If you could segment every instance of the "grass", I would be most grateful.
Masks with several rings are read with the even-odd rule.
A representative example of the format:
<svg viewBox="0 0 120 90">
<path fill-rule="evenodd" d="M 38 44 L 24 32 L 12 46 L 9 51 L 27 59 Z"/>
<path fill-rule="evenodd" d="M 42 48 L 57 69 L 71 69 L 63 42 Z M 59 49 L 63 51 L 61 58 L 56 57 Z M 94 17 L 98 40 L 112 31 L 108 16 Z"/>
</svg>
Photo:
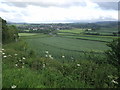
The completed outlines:
<svg viewBox="0 0 120 90">
<path fill-rule="evenodd" d="M 71 38 L 77 39 L 75 38 L 80 39 L 91 40 L 96 41 L 100 41 L 101 42 L 102 41 L 107 42 L 111 41 L 115 38 L 118 38 L 118 36 L 108 36 L 111 35 L 113 34 L 108 32 L 110 31 L 102 32 L 102 35 L 87 35 L 83 33 L 80 32 L 82 31 L 77 31 L 80 33 L 76 33 L 72 32 L 75 30 L 64 30 L 66 31 L 63 30 L 58 32 L 58 36 L 66 37 Z M 93 31 L 87 31 L 87 32 L 92 33 L 93 33 Z M 83 30 L 83 32 L 86 32 L 86 31 Z M 94 32 L 94 33 L 95 33 L 96 32 Z M 102 36 L 103 35 L 105 36 Z"/>
<path fill-rule="evenodd" d="M 29 36 L 38 35 L 36 33 L 19 33 L 19 36 Z"/>
<path fill-rule="evenodd" d="M 70 45 L 70 39 L 72 43 L 73 43 L 75 39 L 62 38 L 58 37 L 54 37 L 32 36 L 26 36 L 29 38 L 21 38 L 28 41 L 28 43 L 27 43 L 22 40 L 17 41 L 19 42 L 14 42 L 4 45 L 3 46 L 4 49 L 2 53 L 5 53 L 2 55 L 3 59 L 2 65 L 3 67 L 3 88 L 13 88 L 13 86 L 16 88 L 102 88 L 112 88 L 116 87 L 114 83 L 110 81 L 112 81 L 112 79 L 116 77 L 116 72 L 117 74 L 116 68 L 115 68 L 107 63 L 106 64 L 105 58 L 100 58 L 91 54 L 92 55 L 88 54 L 84 55 L 87 57 L 88 55 L 88 58 L 81 58 L 80 53 L 75 51 L 69 51 L 76 48 L 74 47 L 70 48 L 69 43 Z M 35 51 L 36 52 L 40 52 L 43 50 L 44 55 L 48 55 L 52 54 L 53 55 L 58 54 L 56 55 L 56 59 L 54 55 L 53 57 L 52 55 L 53 59 L 49 56 L 50 57 L 41 56 L 41 52 L 37 55 L 36 56 L 32 50 L 31 52 L 31 49 Z M 64 55 L 65 53 L 65 58 L 73 60 L 69 62 L 61 62 L 60 60 L 63 59 L 61 56 Z M 67 44 L 65 48 L 68 49 L 67 46 L 68 46 L 69 50 L 67 50 L 63 49 L 63 53 L 61 48 L 60 48 L 63 43 Z M 45 52 L 46 49 L 50 49 L 48 53 Z M 57 43 L 50 43 L 50 40 L 55 42 Z M 77 57 L 78 55 L 79 59 L 78 58 L 74 59 L 74 57 Z M 110 78 L 107 76 L 112 76 L 113 78 Z M 54 47 L 56 44 L 58 48 Z M 79 41 L 79 40 L 76 40 L 76 42 Z M 52 53 L 51 49 L 52 50 L 54 51 Z M 75 45 L 77 44 L 73 44 L 71 45 Z M 42 44 L 40 43 L 43 42 Z M 73 56 L 72 58 L 70 57 Z M 25 59 L 22 58 L 24 57 Z"/>
<path fill-rule="evenodd" d="M 100 54 L 95 54 L 98 56 L 103 55 L 101 56 L 105 56 L 102 54 L 104 51 L 105 49 L 106 51 L 108 47 L 104 44 L 107 44 L 103 42 L 90 41 L 84 40 L 80 40 L 68 38 L 60 37 L 51 37 L 45 36 L 47 37 L 40 37 L 30 38 L 32 37 L 25 39 L 28 44 L 28 47 L 36 52 L 37 56 L 44 57 L 51 55 L 52 55 L 53 58 L 58 60 L 71 61 L 75 60 L 80 59 L 88 58 L 89 56 L 88 57 L 84 54 L 85 52 L 90 54 L 91 51 L 97 53 L 102 53 Z M 49 53 L 50 54 L 46 54 L 45 51 L 48 51 Z M 95 45 L 93 48 L 93 43 L 95 43 Z M 65 56 L 65 58 L 62 58 L 62 56 Z"/>
<path fill-rule="evenodd" d="M 100 42 L 104 41 L 102 42 L 109 42 L 113 40 L 114 38 L 118 38 L 119 37 L 114 37 L 110 36 L 106 37 L 108 36 L 100 36 L 94 35 L 96 36 L 90 35 L 81 35 L 77 36 L 71 35 L 66 35 L 62 37 L 67 37 L 77 39 L 83 39 L 96 41 Z"/>
<path fill-rule="evenodd" d="M 59 32 L 70 33 L 75 33 L 79 34 L 85 31 L 83 29 L 79 29 L 75 28 L 76 29 L 66 30 L 59 30 Z"/>
<path fill-rule="evenodd" d="M 48 37 L 44 38 L 41 38 L 31 39 L 30 38 L 28 42 L 35 43 L 33 44 L 39 46 L 39 44 L 43 43 L 47 45 L 49 45 L 55 47 L 66 49 L 70 50 L 83 51 L 89 51 L 94 50 L 98 51 L 96 50 L 101 51 L 108 49 L 107 48 L 105 45 L 105 43 L 92 41 L 81 40 L 73 39 L 66 38 L 60 37 Z M 93 47 L 93 43 L 97 45 Z"/>
<path fill-rule="evenodd" d="M 29 50 L 24 51 L 24 49 L 20 47 L 24 47 L 24 42 L 20 41 L 21 42 L 6 44 L 7 45 L 3 46 L 5 55 L 4 54 L 3 57 L 3 88 L 14 88 L 12 87 L 19 88 L 102 88 L 100 87 L 106 88 L 110 88 L 115 87 L 114 83 L 111 82 L 112 78 L 108 78 L 109 75 L 116 77 L 116 69 L 110 65 L 106 63 L 107 64 L 96 64 L 96 62 L 89 60 L 84 60 L 86 59 L 69 62 L 65 62 L 63 63 L 58 60 L 54 59 L 50 59 L 48 56 L 48 58 L 32 56 L 29 54 Z M 23 59 L 20 57 L 25 57 L 25 59 Z M 8 57 L 4 57 L 6 55 Z M 16 65 L 17 63 L 17 67 Z"/>
</svg>

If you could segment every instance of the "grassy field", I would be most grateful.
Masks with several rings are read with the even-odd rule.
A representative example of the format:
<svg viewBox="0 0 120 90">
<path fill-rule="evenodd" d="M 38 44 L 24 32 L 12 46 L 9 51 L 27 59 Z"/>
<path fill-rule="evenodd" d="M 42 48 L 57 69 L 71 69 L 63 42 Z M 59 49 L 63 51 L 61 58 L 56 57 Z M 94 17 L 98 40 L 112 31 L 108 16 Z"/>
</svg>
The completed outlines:
<svg viewBox="0 0 120 90">
<path fill-rule="evenodd" d="M 107 42 L 111 41 L 115 38 L 117 38 L 117 36 L 107 36 L 91 35 L 84 35 L 85 30 L 81 29 L 72 29 L 70 30 L 59 30 L 57 36 L 51 36 L 44 34 L 26 34 L 26 33 L 21 36 L 21 37 L 25 39 L 28 44 L 28 47 L 32 49 L 30 50 L 34 50 L 37 55 L 37 56 L 44 57 L 48 57 L 49 55 L 58 60 L 73 60 L 82 59 L 86 57 L 84 53 L 86 53 L 85 52 L 90 54 L 90 52 L 99 53 L 98 56 L 105 56 L 102 53 L 109 48 L 106 46 Z M 48 54 L 44 53 L 47 51 L 50 53 Z M 22 37 L 26 35 L 26 37 Z"/>
<path fill-rule="evenodd" d="M 61 35 L 59 36 L 66 37 L 77 39 L 82 39 L 95 41 L 102 42 L 109 42 L 116 38 L 119 38 L 116 36 L 117 37 L 109 36 L 104 36 L 90 35 L 70 35 L 66 34 L 68 35 Z"/>
<path fill-rule="evenodd" d="M 27 36 L 27 38 L 22 37 L 26 40 L 27 44 L 28 42 L 28 47 L 32 50 L 34 50 L 36 52 L 37 56 L 46 57 L 48 57 L 50 55 L 54 58 L 58 60 L 65 60 L 69 61 L 75 59 L 73 60 L 82 59 L 88 56 L 85 56 L 85 52 L 88 53 L 92 52 L 91 51 L 95 53 L 102 53 L 109 48 L 107 47 L 105 42 L 92 41 L 88 40 L 81 40 L 73 38 L 59 37 L 46 35 L 40 34 L 39 34 L 35 36 L 30 37 L 32 36 Z M 45 51 L 48 51 L 49 53 L 50 54 L 46 54 Z M 96 55 L 100 56 L 102 54 L 98 54 Z M 64 59 L 63 57 L 64 55 Z"/>
<path fill-rule="evenodd" d="M 52 59 L 52 56 L 47 57 L 43 57 L 37 56 L 32 53 L 29 48 L 26 48 L 26 44 L 25 42 L 20 40 L 19 42 L 14 42 L 4 45 L 2 51 L 2 56 L 3 60 L 2 65 L 2 84 L 3 88 L 48 88 L 112 88 L 116 87 L 113 81 L 112 83 L 113 78 L 117 78 L 116 74 L 117 72 L 116 68 L 113 67 L 113 66 L 106 63 L 104 58 L 98 58 L 100 57 L 94 58 L 96 57 L 90 58 L 89 56 L 89 60 L 83 59 L 78 59 L 71 62 L 61 62 L 58 60 L 54 59 L 54 56 Z M 44 52 L 44 53 L 49 55 L 52 52 Z M 39 48 L 47 47 L 43 45 L 43 47 L 38 46 L 40 47 Z M 59 57 L 59 53 L 58 51 L 58 55 Z"/>
<path fill-rule="evenodd" d="M 116 38 L 118 38 L 118 36 L 110 36 L 114 34 L 112 34 L 113 31 L 112 30 L 114 29 L 102 28 L 100 30 L 94 31 L 90 30 L 92 31 L 86 31 L 82 29 L 78 29 L 64 30 L 59 30 L 58 35 L 64 37 L 72 38 L 77 39 L 83 39 L 87 40 L 100 41 L 101 43 L 101 41 L 105 42 L 109 42 Z M 94 32 L 98 33 L 97 32 L 101 34 L 103 35 L 88 35 L 83 33 L 96 33 Z M 117 29 L 115 29 L 115 32 L 117 32 Z"/>
<path fill-rule="evenodd" d="M 70 33 L 74 33 L 79 34 L 85 31 L 83 30 L 85 29 L 80 29 L 74 28 L 76 29 L 66 30 L 59 30 L 59 32 Z"/>
<path fill-rule="evenodd" d="M 38 35 L 36 33 L 19 33 L 19 36 L 29 36 Z"/>
</svg>

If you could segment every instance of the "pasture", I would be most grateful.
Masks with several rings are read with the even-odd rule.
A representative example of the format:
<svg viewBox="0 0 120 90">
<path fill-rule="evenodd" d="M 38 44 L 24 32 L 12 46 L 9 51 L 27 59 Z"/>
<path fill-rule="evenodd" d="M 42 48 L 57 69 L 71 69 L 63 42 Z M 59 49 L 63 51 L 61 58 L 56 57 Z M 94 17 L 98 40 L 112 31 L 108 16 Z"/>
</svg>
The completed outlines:
<svg viewBox="0 0 120 90">
<path fill-rule="evenodd" d="M 107 43 L 111 41 L 115 38 L 117 38 L 117 36 L 110 36 L 92 35 L 87 35 L 83 33 L 86 32 L 85 29 L 81 29 L 73 28 L 75 29 L 63 30 L 59 30 L 58 29 L 56 37 L 55 35 L 40 34 L 36 33 L 20 33 L 20 37 L 22 37 L 27 43 L 29 48 L 35 52 L 38 57 L 46 57 L 46 59 L 49 55 L 53 57 L 52 58 L 59 60 L 64 60 L 68 61 L 73 60 L 83 59 L 87 58 L 86 54 L 84 53 L 88 53 L 88 57 L 94 53 L 95 57 L 96 56 L 104 57 L 104 51 L 108 50 L 110 48 L 106 46 Z M 108 29 L 103 28 L 108 32 L 109 35 Z M 47 51 L 50 53 L 45 53 Z"/>
<path fill-rule="evenodd" d="M 74 38 L 75 39 L 89 40 L 96 41 L 105 42 L 109 42 L 116 38 L 118 38 L 118 36 L 111 36 L 113 35 L 112 32 L 113 32 L 111 28 L 110 30 L 107 28 L 101 28 L 100 30 L 92 31 L 94 30 L 86 31 L 84 30 L 86 29 L 78 29 L 64 30 L 59 30 L 58 35 L 62 37 Z M 94 33 L 100 33 L 100 35 L 88 35 L 84 33 L 96 34 Z M 114 32 L 117 32 L 117 29 L 115 28 Z"/>
<path fill-rule="evenodd" d="M 85 31 L 84 29 L 80 29 L 74 28 L 76 29 L 64 30 L 59 30 L 59 32 L 70 33 L 74 33 L 79 34 Z"/>
<path fill-rule="evenodd" d="M 36 33 L 19 33 L 19 36 L 29 36 L 38 35 Z"/>
<path fill-rule="evenodd" d="M 106 47 L 106 42 L 101 42 L 88 40 L 84 40 L 73 38 L 54 36 L 51 36 L 47 35 L 43 37 L 42 38 L 43 34 L 38 34 L 35 36 L 26 36 L 28 37 L 23 39 L 26 40 L 27 43 L 29 48 L 34 51 L 38 55 L 36 56 L 44 57 L 48 57 L 50 54 L 54 59 L 61 60 L 68 60 L 66 61 L 74 60 L 83 59 L 87 57 L 85 53 L 87 53 L 92 54 L 89 52 L 92 52 L 96 54 L 94 55 L 100 56 L 104 51 L 108 49 L 107 45 Z M 45 53 L 47 51 L 50 53 Z"/>
<path fill-rule="evenodd" d="M 84 34 L 85 30 L 84 29 L 80 29 L 74 28 L 75 29 L 65 30 L 60 30 L 57 32 L 57 36 L 53 36 L 45 34 L 38 34 L 34 33 L 26 34 L 26 33 L 21 35 L 22 38 L 24 38 L 28 44 L 28 46 L 31 50 L 35 51 L 36 55 L 42 57 L 48 57 L 49 55 L 53 57 L 52 58 L 59 60 L 75 60 L 82 59 L 87 57 L 85 53 L 87 53 L 91 54 L 91 52 L 98 56 L 104 57 L 103 52 L 109 49 L 106 45 L 108 41 L 109 42 L 111 41 L 115 38 L 117 38 L 117 36 L 108 36 L 92 35 L 88 35 Z M 47 51 L 50 53 L 45 53 Z"/>
</svg>

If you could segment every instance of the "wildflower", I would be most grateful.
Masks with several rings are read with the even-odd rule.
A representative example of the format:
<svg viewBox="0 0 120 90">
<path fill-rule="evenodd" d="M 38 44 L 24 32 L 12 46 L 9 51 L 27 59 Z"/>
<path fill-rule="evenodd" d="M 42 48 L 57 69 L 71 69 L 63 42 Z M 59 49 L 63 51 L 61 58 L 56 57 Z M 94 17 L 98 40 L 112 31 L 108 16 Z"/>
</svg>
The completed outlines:
<svg viewBox="0 0 120 90">
<path fill-rule="evenodd" d="M 24 68 L 24 66 L 21 67 Z"/>
<path fill-rule="evenodd" d="M 43 64 L 43 68 L 45 68 L 45 64 Z"/>
<path fill-rule="evenodd" d="M 73 57 L 70 58 L 73 59 Z"/>
<path fill-rule="evenodd" d="M 53 57 L 50 57 L 50 59 L 53 59 Z"/>
<path fill-rule="evenodd" d="M 5 58 L 8 56 L 3 56 Z"/>
<path fill-rule="evenodd" d="M 48 54 L 50 52 L 46 51 L 44 52 Z"/>
<path fill-rule="evenodd" d="M 45 57 L 48 57 L 48 55 L 45 55 Z"/>
<path fill-rule="evenodd" d="M 18 65 L 19 64 L 15 64 L 16 68 Z"/>
<path fill-rule="evenodd" d="M 62 56 L 62 58 L 65 58 L 65 56 Z"/>
<path fill-rule="evenodd" d="M 49 55 L 50 58 L 53 56 Z"/>
<path fill-rule="evenodd" d="M 19 54 L 14 54 L 16 56 Z"/>
<path fill-rule="evenodd" d="M 107 77 L 112 79 L 114 77 L 111 75 L 107 75 L 109 76 Z"/>
<path fill-rule="evenodd" d="M 1 53 L 4 55 L 6 53 Z"/>
<path fill-rule="evenodd" d="M 77 64 L 77 66 L 80 66 L 80 64 Z"/>
<path fill-rule="evenodd" d="M 114 80 L 110 81 L 114 83 L 114 84 L 118 84 L 118 82 Z"/>
<path fill-rule="evenodd" d="M 9 55 L 7 56 L 11 57 L 13 56 Z"/>
<path fill-rule="evenodd" d="M 16 88 L 16 85 L 12 85 L 14 86 L 11 86 L 11 88 Z"/>
<path fill-rule="evenodd" d="M 117 80 L 118 78 L 118 76 L 113 77 Z"/>
<path fill-rule="evenodd" d="M 21 58 L 25 60 L 26 58 L 25 57 Z"/>
<path fill-rule="evenodd" d="M 20 60 L 19 60 L 20 62 L 22 61 Z"/>
<path fill-rule="evenodd" d="M 1 50 L 4 51 L 4 49 Z"/>
<path fill-rule="evenodd" d="M 25 64 L 24 62 L 23 64 Z"/>
</svg>

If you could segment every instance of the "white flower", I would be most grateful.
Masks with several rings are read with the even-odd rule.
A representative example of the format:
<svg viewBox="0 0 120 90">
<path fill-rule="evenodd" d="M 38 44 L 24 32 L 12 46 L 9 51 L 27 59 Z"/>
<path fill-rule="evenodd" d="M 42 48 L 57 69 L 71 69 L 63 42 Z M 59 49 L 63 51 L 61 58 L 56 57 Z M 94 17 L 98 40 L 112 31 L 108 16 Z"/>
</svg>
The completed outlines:
<svg viewBox="0 0 120 90">
<path fill-rule="evenodd" d="M 73 57 L 70 58 L 73 59 Z"/>
<path fill-rule="evenodd" d="M 25 64 L 24 62 L 23 64 Z"/>
<path fill-rule="evenodd" d="M 65 58 L 65 56 L 62 56 L 62 58 Z"/>
<path fill-rule="evenodd" d="M 53 56 L 49 55 L 50 58 Z"/>
<path fill-rule="evenodd" d="M 1 54 L 3 52 L 1 51 L 0 51 Z"/>
<path fill-rule="evenodd" d="M 12 85 L 14 86 L 11 86 L 11 88 L 16 88 L 16 85 Z"/>
<path fill-rule="evenodd" d="M 9 55 L 7 56 L 11 57 L 13 56 Z"/>
<path fill-rule="evenodd" d="M 19 60 L 20 62 L 22 61 L 20 60 Z"/>
<path fill-rule="evenodd" d="M 118 84 L 118 82 L 114 80 L 110 81 L 114 83 L 114 84 Z"/>
<path fill-rule="evenodd" d="M 24 68 L 24 66 L 21 67 Z"/>
<path fill-rule="evenodd" d="M 16 68 L 18 65 L 19 64 L 15 64 Z"/>
<path fill-rule="evenodd" d="M 80 66 L 80 64 L 77 64 L 77 66 Z"/>
<path fill-rule="evenodd" d="M 48 57 L 48 55 L 45 55 L 45 57 Z"/>
<path fill-rule="evenodd" d="M 1 53 L 4 55 L 6 53 Z"/>
<path fill-rule="evenodd" d="M 43 68 L 45 68 L 45 64 L 43 64 Z"/>
<path fill-rule="evenodd" d="M 48 54 L 50 52 L 46 51 L 44 52 Z"/>
<path fill-rule="evenodd" d="M 50 57 L 50 59 L 53 59 L 53 57 Z"/>
<path fill-rule="evenodd" d="M 4 49 L 1 50 L 4 51 Z"/>
<path fill-rule="evenodd" d="M 3 56 L 5 58 L 8 56 Z"/>
<path fill-rule="evenodd" d="M 19 54 L 14 54 L 16 56 Z"/>
<path fill-rule="evenodd" d="M 108 75 L 108 78 L 113 78 L 113 76 L 112 75 Z"/>
<path fill-rule="evenodd" d="M 26 58 L 25 57 L 21 58 L 25 60 Z"/>
</svg>

